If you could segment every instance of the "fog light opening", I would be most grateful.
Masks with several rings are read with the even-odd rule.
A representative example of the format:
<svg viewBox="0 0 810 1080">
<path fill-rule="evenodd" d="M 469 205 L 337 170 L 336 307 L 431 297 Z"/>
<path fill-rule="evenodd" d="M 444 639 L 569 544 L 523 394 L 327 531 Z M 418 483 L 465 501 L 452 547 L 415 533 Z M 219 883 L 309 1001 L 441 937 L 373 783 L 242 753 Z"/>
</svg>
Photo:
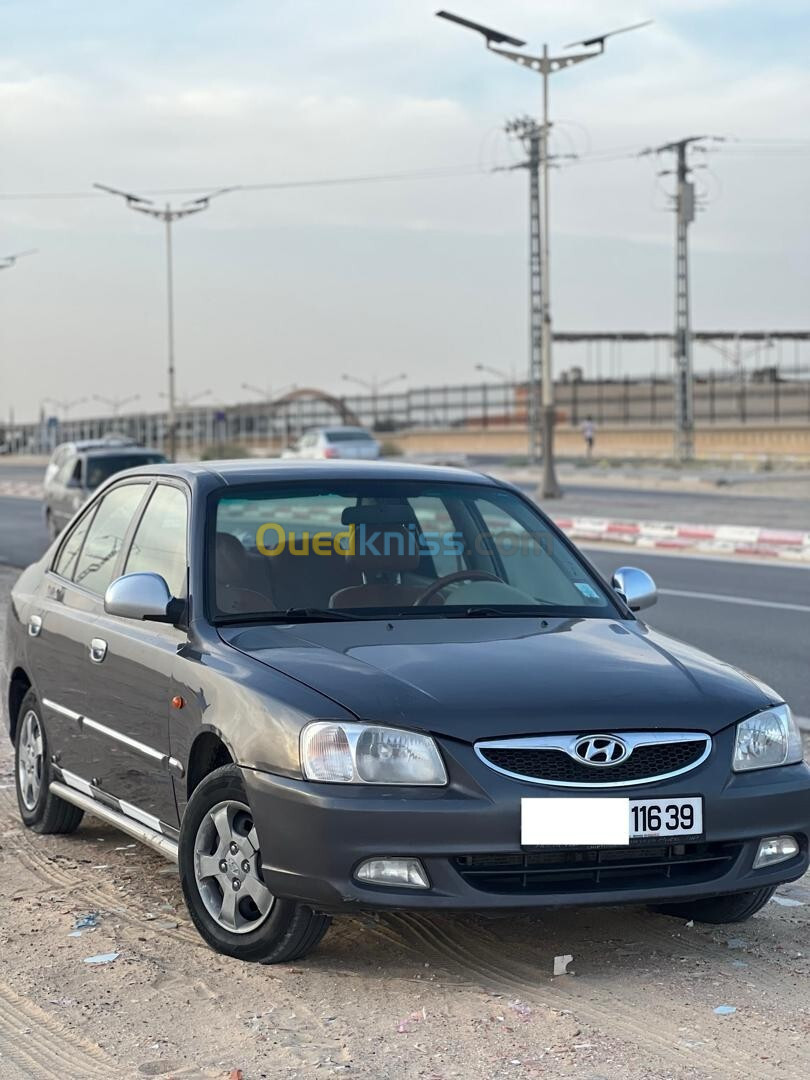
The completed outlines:
<svg viewBox="0 0 810 1080">
<path fill-rule="evenodd" d="M 753 865 L 754 870 L 779 863 L 794 857 L 799 851 L 799 844 L 795 837 L 788 835 L 765 837 L 760 843 Z"/>
<path fill-rule="evenodd" d="M 370 884 L 399 887 L 430 889 L 430 885 L 426 872 L 419 859 L 411 858 L 372 858 L 364 861 L 355 870 L 354 877 L 359 881 Z"/>
</svg>

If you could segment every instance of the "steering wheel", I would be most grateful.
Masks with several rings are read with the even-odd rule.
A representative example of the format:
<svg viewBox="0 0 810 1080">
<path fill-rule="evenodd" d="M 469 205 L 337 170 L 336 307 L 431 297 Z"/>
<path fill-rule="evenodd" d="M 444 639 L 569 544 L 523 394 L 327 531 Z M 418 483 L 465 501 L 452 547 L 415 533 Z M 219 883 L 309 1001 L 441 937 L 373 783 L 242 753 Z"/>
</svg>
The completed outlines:
<svg viewBox="0 0 810 1080">
<path fill-rule="evenodd" d="M 460 581 L 477 580 L 488 581 L 505 584 L 502 579 L 491 573 L 478 570 L 452 572 L 436 580 L 415 600 L 413 606 L 423 606 L 439 592 L 449 585 Z"/>
</svg>

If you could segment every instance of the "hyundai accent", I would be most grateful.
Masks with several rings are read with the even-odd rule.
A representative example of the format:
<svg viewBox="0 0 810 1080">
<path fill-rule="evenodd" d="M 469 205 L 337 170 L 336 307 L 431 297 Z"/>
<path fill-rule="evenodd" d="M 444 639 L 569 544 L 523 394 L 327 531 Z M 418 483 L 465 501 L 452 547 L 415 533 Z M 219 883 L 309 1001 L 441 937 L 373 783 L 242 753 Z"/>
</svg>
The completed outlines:
<svg viewBox="0 0 810 1080">
<path fill-rule="evenodd" d="M 810 827 L 810 774 L 787 702 L 759 680 L 650 628 L 637 614 L 655 601 L 655 585 L 644 572 L 626 566 L 608 583 L 518 488 L 469 471 L 402 464 L 334 461 L 155 465 L 116 475 L 84 506 L 42 559 L 22 573 L 13 590 L 0 697 L 16 752 L 15 775 L 21 820 L 37 833 L 71 833 L 88 812 L 177 861 L 190 917 L 211 947 L 247 961 L 280 962 L 303 956 L 320 941 L 332 915 L 366 909 L 534 909 L 557 906 L 631 903 L 706 922 L 732 922 L 754 915 L 780 884 L 806 873 Z"/>
</svg>

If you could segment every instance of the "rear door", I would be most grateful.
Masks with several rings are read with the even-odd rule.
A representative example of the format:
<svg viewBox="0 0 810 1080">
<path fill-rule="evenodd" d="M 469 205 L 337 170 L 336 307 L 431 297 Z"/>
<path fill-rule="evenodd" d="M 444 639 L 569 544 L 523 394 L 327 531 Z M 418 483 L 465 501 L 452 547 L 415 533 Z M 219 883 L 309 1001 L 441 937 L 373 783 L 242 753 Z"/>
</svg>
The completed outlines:
<svg viewBox="0 0 810 1080">
<path fill-rule="evenodd" d="M 62 540 L 52 564 L 44 576 L 29 616 L 29 643 L 28 656 L 35 688 L 42 704 L 50 752 L 56 755 L 57 764 L 85 782 L 92 780 L 92 740 L 83 721 L 92 705 L 88 697 L 88 682 L 93 663 L 91 653 L 104 592 L 117 564 L 129 526 L 148 489 L 147 482 L 129 482 L 110 490 L 81 516 Z"/>
<path fill-rule="evenodd" d="M 88 705 L 97 734 L 95 772 L 105 791 L 127 804 L 127 812 L 155 827 L 153 819 L 175 826 L 178 822 L 172 779 L 169 730 L 173 673 L 178 651 L 188 638 L 185 631 L 169 625 L 125 619 L 100 611 L 95 632 L 103 655 L 88 673 Z M 187 596 L 187 532 L 188 508 L 187 491 L 181 482 L 160 482 L 155 486 L 135 528 L 120 573 L 151 572 L 163 576 L 173 597 Z"/>
</svg>

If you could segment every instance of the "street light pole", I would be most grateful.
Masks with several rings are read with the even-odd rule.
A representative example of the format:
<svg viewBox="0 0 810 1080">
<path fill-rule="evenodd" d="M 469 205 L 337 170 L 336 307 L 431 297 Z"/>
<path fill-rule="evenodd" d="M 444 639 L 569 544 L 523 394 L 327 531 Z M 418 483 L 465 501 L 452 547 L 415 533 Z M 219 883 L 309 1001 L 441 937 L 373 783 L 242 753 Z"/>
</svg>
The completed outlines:
<svg viewBox="0 0 810 1080">
<path fill-rule="evenodd" d="M 177 443 L 177 405 L 175 387 L 174 295 L 173 268 L 172 226 L 178 220 L 207 209 L 212 198 L 234 190 L 234 188 L 222 188 L 204 196 L 189 201 L 174 209 L 168 202 L 163 209 L 155 207 L 152 200 L 95 182 L 94 187 L 124 199 L 128 207 L 164 223 L 165 230 L 167 292 L 167 340 L 168 396 L 167 417 L 169 441 L 168 455 L 171 460 L 176 459 Z"/>
<path fill-rule="evenodd" d="M 539 162 L 542 180 L 542 210 L 534 222 L 537 192 L 532 199 L 532 254 L 530 274 L 532 282 L 530 348 L 529 392 L 532 396 L 539 382 L 541 387 L 541 400 L 543 476 L 540 492 L 543 498 L 558 498 L 561 494 L 555 472 L 553 440 L 555 419 L 552 348 L 552 326 L 550 296 L 549 144 L 550 123 L 549 114 L 549 79 L 551 75 L 574 65 L 602 55 L 607 37 L 648 25 L 647 21 L 573 43 L 565 48 L 581 46 L 591 51 L 552 57 L 545 43 L 540 56 L 533 56 L 500 47 L 505 43 L 521 49 L 527 42 L 445 11 L 438 11 L 439 17 L 475 31 L 484 37 L 487 49 L 542 76 L 542 121 L 539 127 Z M 540 343 L 536 339 L 536 321 L 540 313 Z M 530 432 L 530 446 L 536 446 L 536 429 Z M 535 268 L 534 247 L 538 248 L 539 266 Z"/>
</svg>

